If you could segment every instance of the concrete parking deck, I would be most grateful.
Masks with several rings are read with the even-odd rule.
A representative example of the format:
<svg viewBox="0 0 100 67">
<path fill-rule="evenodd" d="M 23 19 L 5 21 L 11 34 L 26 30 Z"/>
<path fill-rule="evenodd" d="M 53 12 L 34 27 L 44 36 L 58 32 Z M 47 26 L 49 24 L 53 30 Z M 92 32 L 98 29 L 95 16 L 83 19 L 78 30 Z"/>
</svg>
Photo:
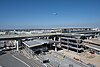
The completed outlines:
<svg viewBox="0 0 100 67">
<path fill-rule="evenodd" d="M 100 46 L 100 39 L 96 38 L 92 38 L 94 39 L 83 40 L 84 42 L 91 43 L 95 44 Z"/>
</svg>

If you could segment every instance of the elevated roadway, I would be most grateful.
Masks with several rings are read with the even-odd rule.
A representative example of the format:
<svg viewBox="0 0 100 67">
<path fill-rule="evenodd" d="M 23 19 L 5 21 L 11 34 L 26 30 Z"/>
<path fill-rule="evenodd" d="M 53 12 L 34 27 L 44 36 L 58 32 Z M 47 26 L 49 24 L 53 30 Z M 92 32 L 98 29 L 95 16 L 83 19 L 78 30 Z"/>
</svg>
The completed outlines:
<svg viewBox="0 0 100 67">
<path fill-rule="evenodd" d="M 33 37 L 41 37 L 54 36 L 64 35 L 64 36 L 68 35 L 66 36 L 87 36 L 87 34 L 84 33 L 91 33 L 89 34 L 94 33 L 100 33 L 100 31 L 86 31 L 88 32 L 84 32 L 70 33 L 48 33 L 34 34 L 18 34 L 4 35 L 0 35 L 0 40 L 4 40 L 13 39 L 21 39 Z M 83 34 L 85 35 L 82 35 Z M 88 36 L 89 36 L 90 35 L 88 35 Z"/>
<path fill-rule="evenodd" d="M 13 39 L 21 39 L 26 38 L 35 37 L 48 36 L 57 35 L 61 35 L 61 33 L 44 33 L 40 34 L 22 34 L 10 35 L 0 35 L 0 40 L 4 40 Z"/>
<path fill-rule="evenodd" d="M 76 32 L 74 33 L 86 34 L 96 33 L 100 33 L 100 31 L 87 31 L 85 32 Z"/>
</svg>

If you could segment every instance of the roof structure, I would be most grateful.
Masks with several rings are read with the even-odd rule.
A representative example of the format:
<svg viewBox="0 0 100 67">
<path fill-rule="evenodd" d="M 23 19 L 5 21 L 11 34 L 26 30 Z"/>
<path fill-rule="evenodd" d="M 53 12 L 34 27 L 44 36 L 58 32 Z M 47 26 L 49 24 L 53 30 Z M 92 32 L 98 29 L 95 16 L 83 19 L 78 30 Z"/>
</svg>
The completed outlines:
<svg viewBox="0 0 100 67">
<path fill-rule="evenodd" d="M 39 46 L 44 44 L 47 43 L 45 44 L 54 43 L 60 43 L 57 41 L 50 40 L 42 39 L 34 39 L 36 40 L 28 41 L 23 42 L 26 46 L 30 48 L 31 47 Z"/>
</svg>

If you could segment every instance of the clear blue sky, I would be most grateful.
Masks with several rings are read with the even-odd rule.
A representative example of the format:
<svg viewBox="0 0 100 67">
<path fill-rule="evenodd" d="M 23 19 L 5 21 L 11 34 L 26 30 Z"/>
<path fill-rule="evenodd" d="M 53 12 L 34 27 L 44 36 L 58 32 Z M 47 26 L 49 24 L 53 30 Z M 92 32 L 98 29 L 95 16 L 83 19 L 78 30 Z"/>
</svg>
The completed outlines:
<svg viewBox="0 0 100 67">
<path fill-rule="evenodd" d="M 8 29 L 6 28 L 48 28 L 65 27 L 100 27 L 100 0 L 0 0 L 0 29 L 4 28 Z"/>
</svg>

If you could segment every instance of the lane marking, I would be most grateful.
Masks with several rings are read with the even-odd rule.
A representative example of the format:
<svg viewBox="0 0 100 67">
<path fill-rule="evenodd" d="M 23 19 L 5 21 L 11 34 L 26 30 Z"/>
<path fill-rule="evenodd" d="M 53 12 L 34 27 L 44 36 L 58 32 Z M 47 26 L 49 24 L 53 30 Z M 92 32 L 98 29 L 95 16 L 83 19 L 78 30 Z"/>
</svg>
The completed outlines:
<svg viewBox="0 0 100 67">
<path fill-rule="evenodd" d="M 12 57 L 18 60 L 24 64 L 28 67 L 32 67 L 30 66 L 26 63 L 20 59 L 16 57 L 13 55 L 12 56 Z"/>
</svg>

